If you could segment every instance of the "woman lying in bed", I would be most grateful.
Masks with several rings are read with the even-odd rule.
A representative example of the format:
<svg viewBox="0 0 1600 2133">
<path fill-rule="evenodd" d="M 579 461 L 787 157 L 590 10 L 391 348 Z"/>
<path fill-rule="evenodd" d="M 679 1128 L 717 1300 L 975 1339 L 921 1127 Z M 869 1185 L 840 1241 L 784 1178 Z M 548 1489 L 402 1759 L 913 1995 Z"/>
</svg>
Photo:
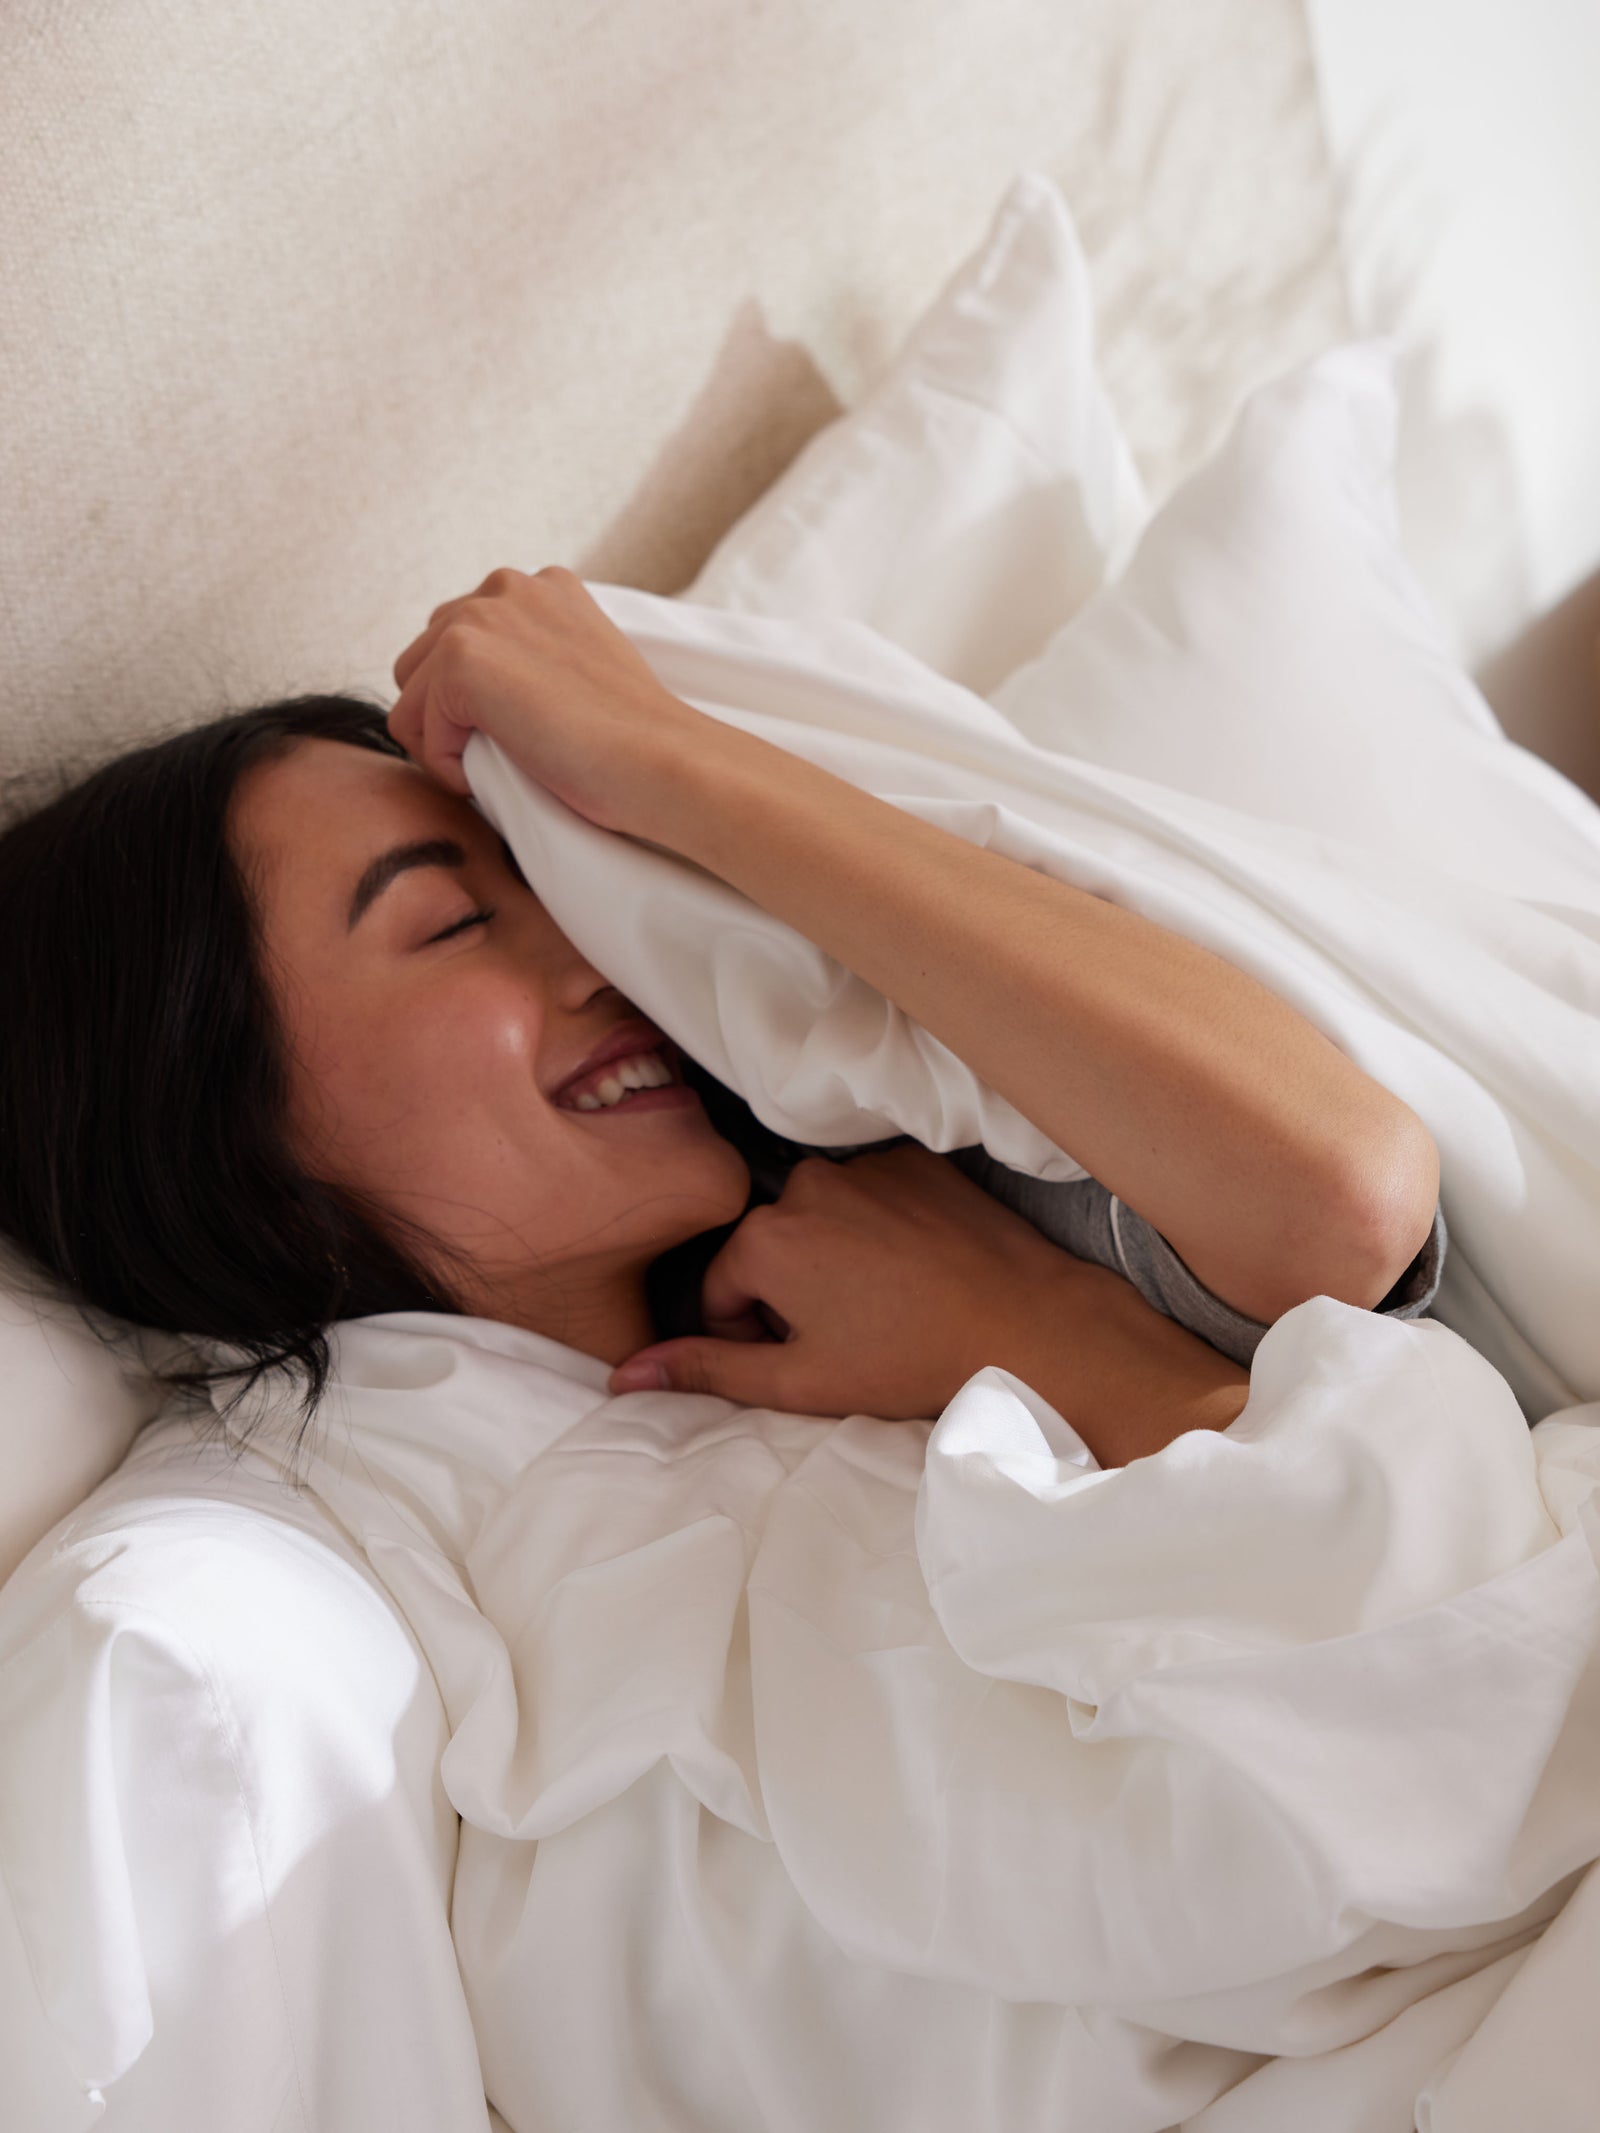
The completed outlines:
<svg viewBox="0 0 1600 2133">
<path fill-rule="evenodd" d="M 336 1320 L 407 1308 L 457 1311 L 525 1326 L 618 1367 L 656 1347 L 675 1387 L 808 1414 L 932 1418 L 981 1366 L 998 1362 L 1044 1393 L 1107 1465 L 1153 1451 L 1187 1428 L 1225 1428 L 1245 1404 L 1248 1358 L 1266 1325 L 1313 1294 L 1416 1316 L 1439 1282 L 1438 1157 L 1423 1123 L 1286 1005 L 1238 970 L 1143 918 L 953 837 L 675 699 L 567 571 L 495 572 L 475 594 L 446 603 L 395 664 L 401 694 L 389 718 L 344 698 L 310 698 L 226 718 L 117 761 L 0 839 L 5 996 L 29 1010 L 9 1017 L 0 1077 L 0 1226 L 89 1303 L 139 1324 L 213 1337 L 302 1376 L 308 1416 L 328 1369 L 324 1330 Z M 728 882 L 875 986 L 1093 1173 L 1084 1186 L 1042 1185 L 969 1150 L 948 1161 L 908 1142 L 823 1162 L 775 1136 L 639 1016 L 558 931 L 467 794 L 460 753 L 475 728 L 589 821 L 677 853 Z M 660 1380 L 616 1370 L 613 1391 Z"/>
</svg>

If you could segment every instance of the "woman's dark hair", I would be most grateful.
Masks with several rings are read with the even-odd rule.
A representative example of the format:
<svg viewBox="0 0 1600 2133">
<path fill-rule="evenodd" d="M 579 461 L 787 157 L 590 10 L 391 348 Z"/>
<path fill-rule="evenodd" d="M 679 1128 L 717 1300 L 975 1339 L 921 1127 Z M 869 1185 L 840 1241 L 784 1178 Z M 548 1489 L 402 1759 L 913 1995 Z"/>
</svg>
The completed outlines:
<svg viewBox="0 0 1600 2133">
<path fill-rule="evenodd" d="M 228 1342 L 245 1357 L 240 1368 L 172 1369 L 167 1382 L 195 1390 L 238 1377 L 230 1409 L 267 1373 L 285 1369 L 302 1380 L 302 1434 L 324 1390 L 332 1364 L 326 1330 L 334 1320 L 403 1309 L 459 1308 L 420 1256 L 430 1239 L 302 1171 L 286 1144 L 287 1065 L 251 897 L 227 842 L 230 802 L 247 771 L 313 737 L 404 757 L 379 707 L 349 695 L 306 695 L 236 712 L 118 756 L 0 834 L 0 1228 L 75 1301 L 140 1326 Z"/>
<path fill-rule="evenodd" d="M 164 1369 L 165 1384 L 197 1395 L 236 1379 L 223 1420 L 261 1379 L 279 1370 L 299 1379 L 302 1440 L 329 1380 L 333 1322 L 400 1310 L 459 1311 L 438 1269 L 458 1262 L 420 1228 L 305 1173 L 290 1151 L 286 1129 L 288 1065 L 249 887 L 227 841 L 231 803 L 244 775 L 308 738 L 332 740 L 405 759 L 379 706 L 348 694 L 299 696 L 229 714 L 118 756 L 0 833 L 0 1199 L 0 1228 L 73 1302 L 128 1325 L 227 1343 L 243 1363 Z M 810 1150 L 765 1128 L 742 1098 L 687 1056 L 682 1065 L 717 1130 L 741 1150 L 752 1174 L 750 1205 L 779 1198 L 790 1167 Z M 658 1339 L 704 1331 L 699 1302 L 703 1270 L 738 1224 L 729 1223 L 664 1250 L 646 1270 L 646 1295 Z"/>
</svg>

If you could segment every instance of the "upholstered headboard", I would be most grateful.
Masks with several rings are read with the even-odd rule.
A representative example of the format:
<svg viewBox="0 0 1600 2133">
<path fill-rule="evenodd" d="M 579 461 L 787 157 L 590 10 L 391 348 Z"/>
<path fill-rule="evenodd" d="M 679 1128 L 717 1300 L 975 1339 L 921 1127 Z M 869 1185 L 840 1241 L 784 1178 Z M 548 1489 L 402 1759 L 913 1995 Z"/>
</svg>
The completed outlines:
<svg viewBox="0 0 1600 2133">
<path fill-rule="evenodd" d="M 389 663 L 433 607 L 508 561 L 673 591 L 816 428 L 873 386 L 907 325 L 981 233 L 1009 177 L 1036 166 L 1061 183 L 1092 261 L 1103 370 L 1156 500 L 1215 442 L 1246 389 L 1349 330 L 1301 0 L 683 0 L 483 0 L 466 10 L 435 0 L 291 0 L 250 12 L 184 0 L 104 0 L 79 9 L 20 0 L 0 24 L 0 188 L 6 259 L 0 282 L 0 763 L 9 773 L 277 693 L 354 685 L 390 693 Z"/>
</svg>

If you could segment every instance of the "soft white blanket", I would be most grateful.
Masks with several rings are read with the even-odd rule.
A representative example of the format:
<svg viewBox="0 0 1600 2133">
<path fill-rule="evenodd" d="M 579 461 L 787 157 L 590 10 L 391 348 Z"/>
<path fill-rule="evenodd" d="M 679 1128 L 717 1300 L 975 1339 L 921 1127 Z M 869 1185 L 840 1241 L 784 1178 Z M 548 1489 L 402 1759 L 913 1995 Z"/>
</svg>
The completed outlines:
<svg viewBox="0 0 1600 2133">
<path fill-rule="evenodd" d="M 1451 1251 L 1435 1315 L 1464 1333 L 1506 1374 L 1531 1418 L 1600 1394 L 1600 1314 L 1592 1307 L 1600 1260 L 1600 812 L 1552 777 L 1572 807 L 1549 806 L 1543 852 L 1520 792 L 1515 853 L 1484 852 L 1481 881 L 1432 859 L 1284 827 L 1155 782 L 1097 767 L 1051 749 L 1049 703 L 1028 702 L 1029 740 L 997 709 L 853 621 L 741 616 L 605 586 L 595 594 L 680 696 L 961 837 L 1124 904 L 1225 956 L 1277 991 L 1425 1119 L 1439 1147 Z M 874 989 L 723 883 L 666 852 L 596 829 L 519 773 L 493 742 L 477 736 L 464 759 L 470 783 L 559 925 L 657 1024 L 748 1100 L 767 1125 L 809 1144 L 850 1144 L 903 1130 L 937 1151 L 982 1141 L 1000 1161 L 1043 1178 L 1081 1178 L 1083 1169 Z M 1210 743 L 1223 762 L 1248 744 L 1217 724 Z M 1520 873 L 1534 881 L 1530 894 L 1487 885 Z M 1453 765 L 1442 747 L 1429 768 L 1448 788 Z"/>
<path fill-rule="evenodd" d="M 1519 2106 L 1592 2080 L 1592 2025 L 1571 2019 L 1596 1932 L 1585 1912 L 1532 1995 L 1533 2018 L 1562 2017 L 1529 2063 L 1527 2012 L 1510 1993 L 1547 1955 L 1537 1935 L 1600 1849 L 1600 1434 L 1593 1411 L 1528 1430 L 1502 1379 L 1455 1333 L 1314 1300 L 1274 1325 L 1255 1358 L 1249 1407 L 1228 1434 L 1199 1433 L 1121 1471 L 1098 1473 L 1060 1416 L 1006 1371 L 981 1371 L 932 1425 L 810 1419 L 665 1392 L 606 1398 L 603 1365 L 518 1329 L 418 1315 L 341 1328 L 337 1417 L 307 1476 L 411 1624 L 448 1715 L 441 1784 L 462 1819 L 450 1923 L 487 2089 L 510 2124 L 946 2133 L 1282 2126 L 1360 2133 L 1409 2125 L 1413 2097 L 1478 2048 Z M 1435 2129 L 1583 2126 L 1578 2115 L 1482 2117 L 1480 2076 Z M 336 1851 L 317 1867 L 335 1909 L 343 1870 Z"/>
<path fill-rule="evenodd" d="M 1053 755 L 862 627 L 735 618 L 604 587 L 597 594 L 679 694 L 963 835 L 1124 902 L 1228 955 L 1275 987 L 1425 1116 L 1443 1152 L 1453 1324 L 1401 1324 L 1317 1299 L 1277 1323 L 1260 1347 L 1240 1421 L 1107 1475 L 1030 1387 L 987 1369 L 930 1425 L 815 1421 L 669 1393 L 608 1400 L 537 1448 L 437 1554 L 416 1541 L 438 1482 L 408 1484 L 397 1525 L 396 1424 L 463 1459 L 462 1415 L 505 1441 L 536 1427 L 540 1378 L 583 1361 L 509 1330 L 379 1321 L 340 1336 L 356 1461 L 323 1462 L 313 1482 L 365 1545 L 426 1648 L 452 1717 L 443 1781 L 464 1822 L 452 1924 L 491 2093 L 512 2122 L 1123 2130 L 1397 2126 L 1478 2127 L 1498 2094 L 1531 2123 L 1589 2081 L 1587 2027 L 1527 2045 L 1581 1969 L 1592 1901 L 1538 1937 L 1600 1851 L 1600 1404 L 1529 1426 L 1497 1361 L 1531 1407 L 1600 1394 L 1600 1330 L 1586 1294 L 1600 1259 L 1600 875 L 1542 903 L 1256 820 Z M 1079 1168 L 882 998 L 700 870 L 585 824 L 475 740 L 467 773 L 560 926 L 648 1013 L 786 1134 L 827 1145 L 906 1131 L 941 1150 L 981 1139 L 1003 1161 L 1050 1178 Z M 420 1423 L 423 1386 L 449 1422 Z"/>
<path fill-rule="evenodd" d="M 1518 1403 L 1600 1390 L 1594 1317 L 1597 899 L 1582 808 L 1493 858 L 1496 884 L 1344 844 L 1063 760 L 859 625 L 774 624 L 602 588 L 605 604 L 682 693 L 961 832 L 1123 899 L 1247 964 L 1417 1104 L 1444 1149 L 1455 1323 L 1402 1323 L 1314 1299 L 1267 1332 L 1239 1422 L 1106 1474 L 1027 1384 L 987 1368 L 936 1419 L 835 1421 L 662 1392 L 609 1398 L 603 1362 L 522 1328 L 424 1313 L 337 1327 L 336 1385 L 303 1459 L 272 1399 L 242 1460 L 166 1417 L 16 1581 L 0 1619 L 1 2082 L 19 2125 L 385 2128 L 485 2133 L 485 2089 L 508 2126 L 717 2133 L 1161 2133 L 1403 2133 L 1496 2133 L 1587 2129 L 1600 2077 L 1591 1988 L 1600 1942 L 1600 1401 L 1528 1425 Z M 784 1131 L 824 1144 L 903 1130 L 1062 1178 L 1077 1167 L 878 997 L 693 867 L 583 824 L 475 741 L 467 769 L 559 924 L 625 991 Z"/>
</svg>

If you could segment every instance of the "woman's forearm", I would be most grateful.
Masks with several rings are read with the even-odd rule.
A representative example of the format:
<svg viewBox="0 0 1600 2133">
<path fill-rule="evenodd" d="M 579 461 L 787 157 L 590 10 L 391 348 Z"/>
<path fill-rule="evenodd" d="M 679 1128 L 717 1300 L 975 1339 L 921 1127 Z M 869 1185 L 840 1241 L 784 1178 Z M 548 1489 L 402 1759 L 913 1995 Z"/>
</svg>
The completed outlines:
<svg viewBox="0 0 1600 2133">
<path fill-rule="evenodd" d="M 1426 1239 L 1437 1194 L 1437 1155 L 1422 1122 L 1276 996 L 1226 961 L 1134 913 L 948 834 L 757 738 L 726 728 L 727 743 L 684 760 L 661 804 L 662 842 L 736 888 L 878 989 L 1167 1238 L 1201 1281 L 1237 1310 L 1267 1323 L 1315 1293 L 1368 1308 L 1379 1301 Z"/>
</svg>

